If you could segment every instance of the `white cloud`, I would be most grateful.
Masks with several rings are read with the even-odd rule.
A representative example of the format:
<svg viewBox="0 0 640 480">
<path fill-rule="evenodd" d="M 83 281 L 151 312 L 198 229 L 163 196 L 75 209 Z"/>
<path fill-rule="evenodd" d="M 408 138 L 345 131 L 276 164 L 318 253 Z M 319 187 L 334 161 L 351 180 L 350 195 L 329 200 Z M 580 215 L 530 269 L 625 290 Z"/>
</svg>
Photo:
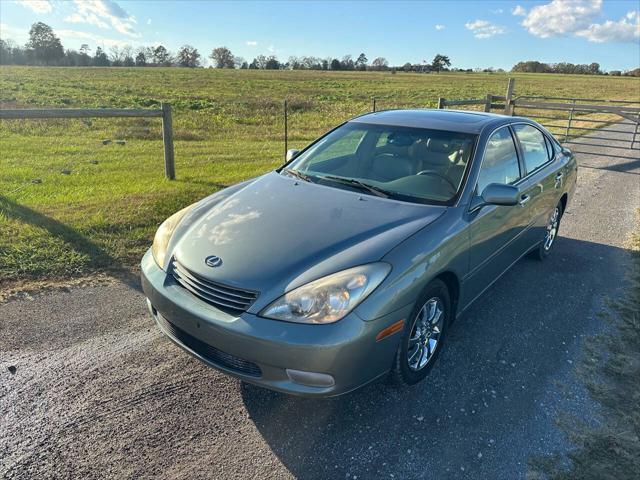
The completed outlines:
<svg viewBox="0 0 640 480">
<path fill-rule="evenodd" d="M 40 14 L 45 14 L 53 12 L 53 6 L 50 0 L 19 0 L 19 3 L 25 7 L 30 9 L 34 12 Z"/>
<path fill-rule="evenodd" d="M 248 46 L 254 47 L 258 45 L 258 42 L 256 41 L 247 41 L 244 43 Z"/>
<path fill-rule="evenodd" d="M 549 3 L 532 8 L 521 23 L 529 33 L 541 38 L 571 35 L 584 38 L 591 42 L 599 43 L 612 42 L 628 43 L 637 42 L 640 38 L 640 23 L 638 11 L 631 11 L 618 21 L 608 20 L 601 23 L 595 22 L 602 14 L 602 0 L 554 0 Z"/>
<path fill-rule="evenodd" d="M 491 10 L 491 13 L 496 14 L 500 14 L 504 13 L 504 10 L 501 8 L 497 8 L 499 9 Z"/>
<path fill-rule="evenodd" d="M 441 31 L 445 29 L 446 28 L 445 25 L 440 24 L 436 24 L 435 27 L 436 30 Z"/>
<path fill-rule="evenodd" d="M 25 43 L 28 38 L 28 29 L 15 28 L 10 26 L 5 23 L 0 23 L 0 37 L 4 40 L 12 40 L 18 43 Z"/>
<path fill-rule="evenodd" d="M 68 43 L 80 42 L 87 43 L 88 41 L 100 46 L 104 46 L 108 47 L 113 46 L 123 46 L 128 44 L 127 40 L 116 39 L 81 31 L 66 29 L 62 29 L 60 30 L 56 30 L 56 35 L 59 36 L 63 44 Z"/>
<path fill-rule="evenodd" d="M 108 29 L 110 25 L 103 21 L 95 15 L 90 15 L 74 13 L 64 18 L 64 21 L 71 23 L 83 24 L 87 24 L 96 26 L 100 28 Z"/>
<path fill-rule="evenodd" d="M 554 0 L 550 3 L 537 6 L 531 9 L 521 24 L 526 28 L 526 30 L 530 33 L 541 38 L 547 38 L 555 36 L 561 36 L 573 33 L 588 28 L 600 12 L 602 5 L 602 0 Z"/>
<path fill-rule="evenodd" d="M 465 26 L 467 29 L 473 32 L 475 38 L 480 39 L 487 39 L 497 35 L 506 33 L 505 27 L 497 25 L 495 25 L 488 21 L 484 20 L 474 20 L 476 21 L 466 23 Z"/>
<path fill-rule="evenodd" d="M 123 9 L 119 4 L 112 0 L 74 0 L 77 11 L 63 19 L 71 23 L 82 23 L 92 25 L 104 29 L 112 28 L 118 32 L 125 35 L 136 38 L 141 36 L 135 29 L 136 19 Z"/>
<path fill-rule="evenodd" d="M 585 29 L 575 32 L 575 35 L 586 39 L 591 42 L 598 43 L 612 42 L 629 43 L 637 42 L 640 38 L 640 21 L 637 11 L 632 11 L 617 22 L 608 20 L 600 24 L 595 23 L 590 25 Z"/>
<path fill-rule="evenodd" d="M 516 7 L 511 10 L 512 15 L 517 16 L 526 16 L 527 14 L 527 12 L 525 8 L 524 8 L 520 5 L 516 5 Z"/>
<path fill-rule="evenodd" d="M 268 45 L 270 46 L 266 49 L 271 53 L 274 53 L 275 52 L 275 48 L 274 45 Z"/>
<path fill-rule="evenodd" d="M 151 25 L 152 23 L 152 19 L 149 18 L 146 23 L 148 24 L 146 25 Z"/>
</svg>

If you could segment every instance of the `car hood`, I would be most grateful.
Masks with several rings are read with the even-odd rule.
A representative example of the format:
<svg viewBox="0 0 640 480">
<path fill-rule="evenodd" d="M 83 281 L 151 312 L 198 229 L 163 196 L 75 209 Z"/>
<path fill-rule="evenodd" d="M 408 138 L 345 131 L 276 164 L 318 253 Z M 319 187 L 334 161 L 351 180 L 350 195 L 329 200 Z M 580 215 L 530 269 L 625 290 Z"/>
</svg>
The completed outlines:
<svg viewBox="0 0 640 480">
<path fill-rule="evenodd" d="M 259 299 L 250 311 L 258 309 L 291 289 L 328 274 L 358 265 L 378 261 L 393 247 L 434 220 L 444 212 L 445 207 L 402 202 L 297 180 L 272 172 L 228 193 L 223 191 L 200 202 L 194 210 L 198 212 L 185 220 L 188 226 L 175 233 L 180 237 L 173 240 L 173 254 L 183 266 L 206 278 L 232 286 L 261 292 Z M 204 259 L 212 255 L 219 257 L 223 261 L 218 267 L 208 267 Z"/>
</svg>

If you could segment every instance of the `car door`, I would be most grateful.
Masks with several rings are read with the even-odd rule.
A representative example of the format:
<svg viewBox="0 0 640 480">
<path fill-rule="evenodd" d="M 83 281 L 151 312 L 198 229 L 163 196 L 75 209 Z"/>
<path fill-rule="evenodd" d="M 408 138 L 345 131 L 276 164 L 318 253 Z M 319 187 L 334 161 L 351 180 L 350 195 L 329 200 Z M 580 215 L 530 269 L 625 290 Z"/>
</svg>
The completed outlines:
<svg viewBox="0 0 640 480">
<path fill-rule="evenodd" d="M 525 235 L 526 241 L 523 249 L 528 250 L 544 238 L 545 231 L 549 216 L 558 202 L 559 193 L 562 189 L 563 175 L 558 169 L 556 163 L 552 161 L 555 156 L 554 150 L 542 131 L 534 126 L 529 124 L 520 123 L 512 126 L 523 161 L 523 165 L 525 172 L 525 177 L 518 185 L 524 194 L 528 196 L 530 218 Z"/>
<path fill-rule="evenodd" d="M 471 301 L 483 291 L 520 257 L 523 246 L 522 234 L 528 224 L 529 212 L 529 204 L 526 197 L 521 197 L 521 204 L 510 206 L 487 205 L 469 212 L 469 270 L 465 280 L 465 300 Z M 515 140 L 509 127 L 505 126 L 495 131 L 489 138 L 486 144 L 477 180 L 476 191 L 478 196 L 486 186 L 492 183 L 517 184 L 522 177 L 521 165 Z"/>
</svg>

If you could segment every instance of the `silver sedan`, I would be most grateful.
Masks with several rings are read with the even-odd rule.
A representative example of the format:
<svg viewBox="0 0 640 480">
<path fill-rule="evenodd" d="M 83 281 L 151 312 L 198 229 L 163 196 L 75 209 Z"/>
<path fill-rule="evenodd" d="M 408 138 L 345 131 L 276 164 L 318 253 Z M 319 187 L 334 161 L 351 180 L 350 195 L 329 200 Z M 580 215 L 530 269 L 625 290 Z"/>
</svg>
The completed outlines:
<svg viewBox="0 0 640 480">
<path fill-rule="evenodd" d="M 414 384 L 422 380 L 433 366 L 453 320 L 463 315 L 486 289 L 523 255 L 530 253 L 542 259 L 552 253 L 562 215 L 576 186 L 577 164 L 571 152 L 561 146 L 547 130 L 529 119 L 480 113 L 433 110 L 398 110 L 367 114 L 344 123 L 299 152 L 290 150 L 288 162 L 277 170 L 220 191 L 174 214 L 160 226 L 152 247 L 142 259 L 142 281 L 151 314 L 162 331 L 186 351 L 211 366 L 250 383 L 297 395 L 328 396 L 343 394 L 386 375 L 397 383 Z"/>
</svg>

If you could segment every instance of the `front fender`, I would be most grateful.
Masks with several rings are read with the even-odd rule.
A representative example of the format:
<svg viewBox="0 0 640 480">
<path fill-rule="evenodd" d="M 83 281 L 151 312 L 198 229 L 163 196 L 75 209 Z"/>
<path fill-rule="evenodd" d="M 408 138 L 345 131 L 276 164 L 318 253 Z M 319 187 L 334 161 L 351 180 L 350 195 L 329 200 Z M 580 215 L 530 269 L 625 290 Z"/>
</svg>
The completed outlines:
<svg viewBox="0 0 640 480">
<path fill-rule="evenodd" d="M 455 275 L 459 279 L 463 278 L 468 268 L 468 230 L 462 218 L 462 207 L 451 207 L 439 218 L 401 243 L 385 255 L 382 260 L 391 264 L 393 268 L 389 276 L 375 292 L 356 309 L 356 313 L 365 320 L 372 320 L 414 303 L 430 281 L 445 272 Z"/>
</svg>

